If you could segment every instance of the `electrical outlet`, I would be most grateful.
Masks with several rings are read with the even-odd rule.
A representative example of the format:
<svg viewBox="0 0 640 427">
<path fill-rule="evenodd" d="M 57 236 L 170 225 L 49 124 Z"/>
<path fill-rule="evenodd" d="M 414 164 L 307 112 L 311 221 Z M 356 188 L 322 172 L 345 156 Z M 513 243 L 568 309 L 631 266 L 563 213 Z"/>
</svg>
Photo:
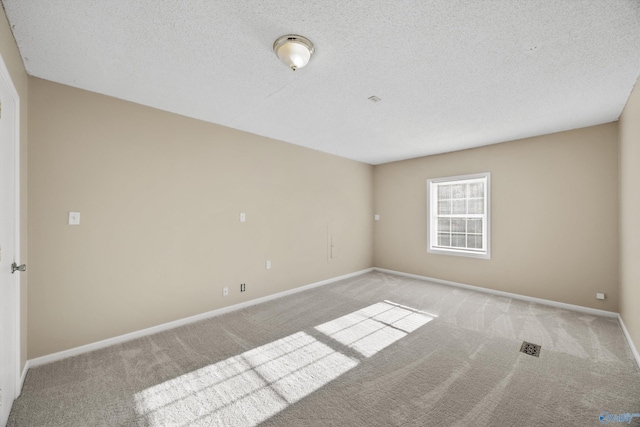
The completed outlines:
<svg viewBox="0 0 640 427">
<path fill-rule="evenodd" d="M 605 298 L 605 294 L 603 293 L 596 293 L 596 298 L 600 300 L 604 300 Z"/>
<path fill-rule="evenodd" d="M 242 283 L 241 285 L 240 283 L 240 292 L 245 292 L 246 290 L 246 284 Z"/>
<path fill-rule="evenodd" d="M 223 287 L 223 291 L 222 292 L 223 296 L 228 296 L 229 292 L 229 288 L 227 287 Z"/>
<path fill-rule="evenodd" d="M 266 267 L 266 269 L 271 269 L 271 261 L 269 260 L 267 260 L 265 265 Z"/>
</svg>

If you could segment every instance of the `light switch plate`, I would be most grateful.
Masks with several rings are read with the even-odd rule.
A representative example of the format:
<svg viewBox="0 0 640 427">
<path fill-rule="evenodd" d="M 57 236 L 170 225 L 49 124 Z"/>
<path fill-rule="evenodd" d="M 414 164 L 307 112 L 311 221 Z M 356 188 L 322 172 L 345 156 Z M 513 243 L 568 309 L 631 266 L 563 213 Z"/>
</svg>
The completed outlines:
<svg viewBox="0 0 640 427">
<path fill-rule="evenodd" d="M 79 225 L 80 223 L 80 212 L 69 212 L 68 223 L 70 225 Z"/>
</svg>

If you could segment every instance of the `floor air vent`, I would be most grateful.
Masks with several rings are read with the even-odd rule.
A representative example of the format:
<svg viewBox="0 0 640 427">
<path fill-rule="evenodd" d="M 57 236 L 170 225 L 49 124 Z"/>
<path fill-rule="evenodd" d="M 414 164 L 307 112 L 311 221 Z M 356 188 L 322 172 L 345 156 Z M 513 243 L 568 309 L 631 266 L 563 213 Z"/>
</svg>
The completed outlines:
<svg viewBox="0 0 640 427">
<path fill-rule="evenodd" d="M 539 357 L 541 348 L 541 346 L 523 341 L 523 343 L 520 349 L 520 352 L 527 354 L 532 356 Z"/>
</svg>

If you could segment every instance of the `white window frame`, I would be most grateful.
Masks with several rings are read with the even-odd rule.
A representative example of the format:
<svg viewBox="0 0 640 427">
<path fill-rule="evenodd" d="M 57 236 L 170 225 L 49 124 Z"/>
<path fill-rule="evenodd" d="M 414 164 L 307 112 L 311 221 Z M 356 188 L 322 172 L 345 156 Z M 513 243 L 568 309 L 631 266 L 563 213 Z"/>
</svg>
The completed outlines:
<svg viewBox="0 0 640 427">
<path fill-rule="evenodd" d="M 474 174 L 430 179 L 427 180 L 427 210 L 428 214 L 427 223 L 427 250 L 429 253 L 461 256 L 486 259 L 490 259 L 491 255 L 490 250 L 490 212 L 491 174 L 487 172 Z M 481 180 L 485 181 L 484 214 L 468 214 L 460 215 L 460 217 L 470 218 L 482 218 L 482 249 L 457 248 L 438 246 L 438 194 L 437 189 L 438 185 L 445 183 L 461 183 Z M 451 218 L 456 217 L 452 213 Z"/>
</svg>

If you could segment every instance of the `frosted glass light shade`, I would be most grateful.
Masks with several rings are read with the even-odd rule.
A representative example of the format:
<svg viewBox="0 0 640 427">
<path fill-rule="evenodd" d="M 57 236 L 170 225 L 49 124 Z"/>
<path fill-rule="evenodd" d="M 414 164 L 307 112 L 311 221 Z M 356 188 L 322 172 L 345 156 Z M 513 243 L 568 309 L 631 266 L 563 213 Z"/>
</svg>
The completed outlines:
<svg viewBox="0 0 640 427">
<path fill-rule="evenodd" d="M 306 66 L 310 59 L 314 51 L 314 46 L 309 40 L 301 36 L 295 35 L 288 35 L 279 37 L 274 43 L 273 50 L 280 60 L 293 70 Z"/>
</svg>

